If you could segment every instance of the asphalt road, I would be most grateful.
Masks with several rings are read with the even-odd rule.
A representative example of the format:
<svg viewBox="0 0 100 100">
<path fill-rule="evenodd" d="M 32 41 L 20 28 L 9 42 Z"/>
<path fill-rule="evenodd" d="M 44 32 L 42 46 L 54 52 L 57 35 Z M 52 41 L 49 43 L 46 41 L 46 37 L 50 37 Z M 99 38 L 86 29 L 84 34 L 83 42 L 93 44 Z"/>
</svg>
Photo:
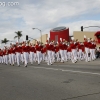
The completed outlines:
<svg viewBox="0 0 100 100">
<path fill-rule="evenodd" d="M 36 63 L 32 65 L 30 65 L 26 68 L 21 65 L 21 67 L 6 65 L 0 65 L 0 100 L 100 100 L 100 59 L 97 60 L 92 62 L 85 63 L 87 62 L 79 62 L 75 64 L 70 63 L 72 62 L 67 62 L 63 64 L 61 63 L 55 63 L 54 65 L 48 66 L 47 64 L 43 63 L 41 65 L 37 65 Z"/>
</svg>

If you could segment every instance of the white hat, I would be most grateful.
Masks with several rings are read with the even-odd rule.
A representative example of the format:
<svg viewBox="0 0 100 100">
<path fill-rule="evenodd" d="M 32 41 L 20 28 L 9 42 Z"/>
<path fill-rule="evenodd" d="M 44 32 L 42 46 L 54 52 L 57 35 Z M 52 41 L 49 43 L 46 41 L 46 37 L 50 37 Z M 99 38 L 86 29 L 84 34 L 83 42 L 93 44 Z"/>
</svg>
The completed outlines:
<svg viewBox="0 0 100 100">
<path fill-rule="evenodd" d="M 86 35 L 84 35 L 84 38 L 86 38 Z"/>
<path fill-rule="evenodd" d="M 74 40 L 74 37 L 71 37 L 72 40 Z"/>
<path fill-rule="evenodd" d="M 62 38 L 60 38 L 60 41 L 62 41 Z"/>
<path fill-rule="evenodd" d="M 58 40 L 57 43 L 58 45 Z"/>
<path fill-rule="evenodd" d="M 47 40 L 49 40 L 49 36 L 48 35 Z"/>
<path fill-rule="evenodd" d="M 91 40 L 93 41 L 93 37 Z"/>
<path fill-rule="evenodd" d="M 28 44 L 25 45 L 28 46 Z"/>
<path fill-rule="evenodd" d="M 37 38 L 36 41 L 39 41 Z"/>
<path fill-rule="evenodd" d="M 90 40 L 87 41 L 90 42 Z"/>
</svg>

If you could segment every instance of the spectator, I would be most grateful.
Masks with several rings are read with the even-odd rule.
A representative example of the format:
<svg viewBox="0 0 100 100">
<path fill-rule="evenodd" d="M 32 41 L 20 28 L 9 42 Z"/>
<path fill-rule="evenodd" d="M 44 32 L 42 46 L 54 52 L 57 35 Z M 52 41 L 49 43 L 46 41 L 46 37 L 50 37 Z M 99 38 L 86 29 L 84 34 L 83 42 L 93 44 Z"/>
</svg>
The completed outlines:
<svg viewBox="0 0 100 100">
<path fill-rule="evenodd" d="M 96 58 L 100 58 L 100 46 L 97 50 L 96 48 Z"/>
</svg>

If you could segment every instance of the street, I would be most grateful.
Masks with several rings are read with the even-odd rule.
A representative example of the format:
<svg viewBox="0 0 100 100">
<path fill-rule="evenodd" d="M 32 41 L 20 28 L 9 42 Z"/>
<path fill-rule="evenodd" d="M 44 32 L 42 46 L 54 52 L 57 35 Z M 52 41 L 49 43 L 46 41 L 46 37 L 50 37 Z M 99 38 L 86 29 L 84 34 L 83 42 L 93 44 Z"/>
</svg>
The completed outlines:
<svg viewBox="0 0 100 100">
<path fill-rule="evenodd" d="M 100 59 L 95 60 L 97 61 L 87 62 L 87 63 L 84 61 L 78 61 L 78 62 L 74 64 L 69 61 L 65 63 L 53 63 L 55 64 L 48 66 L 45 62 L 41 63 L 41 65 L 37 65 L 37 63 L 35 63 L 32 65 L 29 64 L 27 68 L 22 65 L 20 67 L 7 65 L 0 64 L 0 100 L 100 100 Z"/>
</svg>

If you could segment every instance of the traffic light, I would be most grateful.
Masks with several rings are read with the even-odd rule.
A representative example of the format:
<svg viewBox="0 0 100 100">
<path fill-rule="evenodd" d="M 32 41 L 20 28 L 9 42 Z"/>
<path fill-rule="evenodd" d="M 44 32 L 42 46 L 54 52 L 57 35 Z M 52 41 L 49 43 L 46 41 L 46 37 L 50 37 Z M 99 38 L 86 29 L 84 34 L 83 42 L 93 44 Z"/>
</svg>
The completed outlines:
<svg viewBox="0 0 100 100">
<path fill-rule="evenodd" d="M 81 26 L 81 31 L 83 31 L 83 26 Z"/>
<path fill-rule="evenodd" d="M 28 40 L 28 35 L 26 35 L 26 40 Z"/>
</svg>

